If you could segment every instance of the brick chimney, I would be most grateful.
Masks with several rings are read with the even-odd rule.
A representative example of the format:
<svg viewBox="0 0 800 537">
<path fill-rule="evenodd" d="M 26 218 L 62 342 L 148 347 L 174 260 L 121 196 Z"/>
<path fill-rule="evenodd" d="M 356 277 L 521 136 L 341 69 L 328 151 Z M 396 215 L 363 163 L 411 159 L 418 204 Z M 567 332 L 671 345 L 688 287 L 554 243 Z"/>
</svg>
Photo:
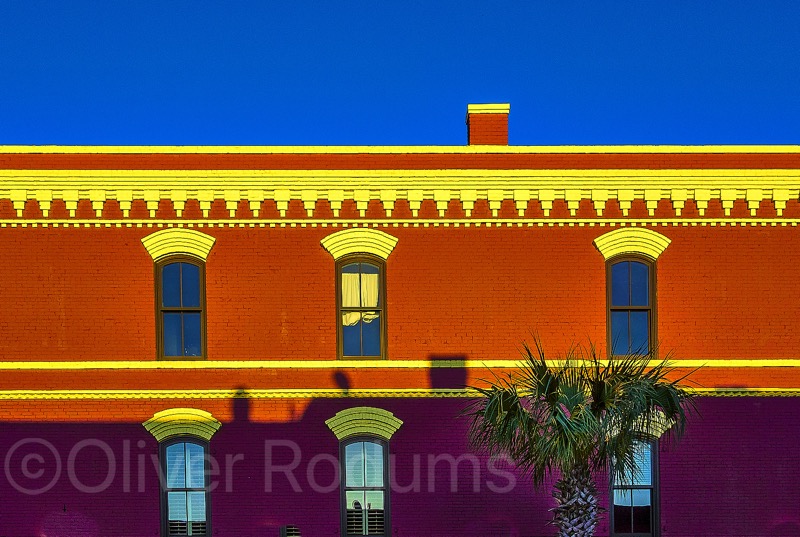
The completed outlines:
<svg viewBox="0 0 800 537">
<path fill-rule="evenodd" d="M 506 103 L 502 104 L 468 104 L 466 120 L 468 140 L 468 145 L 508 145 L 508 116 L 511 104 Z"/>
</svg>

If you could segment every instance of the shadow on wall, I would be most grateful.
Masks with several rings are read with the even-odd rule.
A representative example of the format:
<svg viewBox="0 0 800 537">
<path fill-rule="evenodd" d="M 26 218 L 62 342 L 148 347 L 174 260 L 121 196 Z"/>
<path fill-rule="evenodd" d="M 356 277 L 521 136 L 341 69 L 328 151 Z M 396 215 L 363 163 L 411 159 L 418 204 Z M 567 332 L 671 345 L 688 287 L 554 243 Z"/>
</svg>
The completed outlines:
<svg viewBox="0 0 800 537">
<path fill-rule="evenodd" d="M 429 355 L 430 366 L 429 373 L 430 387 L 436 389 L 461 389 L 466 387 L 467 383 L 466 356 L 462 354 L 452 355 L 437 355 Z"/>
</svg>

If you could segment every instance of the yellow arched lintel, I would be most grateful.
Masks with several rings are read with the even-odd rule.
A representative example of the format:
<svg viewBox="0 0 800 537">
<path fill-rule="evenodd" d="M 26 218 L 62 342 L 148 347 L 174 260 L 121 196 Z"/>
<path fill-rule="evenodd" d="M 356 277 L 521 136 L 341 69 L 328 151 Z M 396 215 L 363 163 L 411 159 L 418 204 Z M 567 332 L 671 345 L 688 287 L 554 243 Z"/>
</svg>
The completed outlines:
<svg viewBox="0 0 800 537">
<path fill-rule="evenodd" d="M 188 255 L 205 261 L 215 242 L 215 238 L 198 231 L 179 228 L 170 228 L 153 233 L 142 239 L 142 243 L 155 262 L 157 262 L 167 256 L 179 254 Z"/>
<path fill-rule="evenodd" d="M 671 242 L 667 237 L 646 228 L 632 227 L 626 227 L 609 232 L 595 239 L 594 244 L 606 260 L 619 255 L 631 254 L 636 255 L 643 255 L 655 261 Z"/>
<path fill-rule="evenodd" d="M 375 255 L 385 260 L 390 255 L 398 241 L 397 238 L 379 230 L 359 228 L 348 229 L 334 233 L 322 239 L 321 245 L 337 260 L 346 255 L 357 253 L 367 253 Z"/>
<path fill-rule="evenodd" d="M 642 419 L 637 420 L 635 427 L 639 432 L 647 435 L 655 439 L 659 438 L 673 426 L 675 422 L 671 420 L 667 420 L 666 417 L 662 411 L 656 411 L 649 424 L 648 424 Z"/>
<path fill-rule="evenodd" d="M 143 423 L 144 427 L 160 442 L 171 437 L 183 435 L 195 436 L 209 441 L 222 424 L 208 412 L 201 410 L 189 408 L 173 408 L 156 413 L 153 417 Z"/>
<path fill-rule="evenodd" d="M 649 424 L 641 416 L 635 420 L 633 427 L 637 433 L 648 436 L 656 441 L 676 423 L 672 420 L 668 420 L 661 410 L 656 410 L 651 417 Z M 616 427 L 612 429 L 612 434 L 614 434 L 619 430 Z"/>
<path fill-rule="evenodd" d="M 380 437 L 388 441 L 403 423 L 390 412 L 382 409 L 371 407 L 355 407 L 338 412 L 334 417 L 327 420 L 326 424 L 339 440 L 352 436 L 361 435 L 371 435 Z"/>
</svg>

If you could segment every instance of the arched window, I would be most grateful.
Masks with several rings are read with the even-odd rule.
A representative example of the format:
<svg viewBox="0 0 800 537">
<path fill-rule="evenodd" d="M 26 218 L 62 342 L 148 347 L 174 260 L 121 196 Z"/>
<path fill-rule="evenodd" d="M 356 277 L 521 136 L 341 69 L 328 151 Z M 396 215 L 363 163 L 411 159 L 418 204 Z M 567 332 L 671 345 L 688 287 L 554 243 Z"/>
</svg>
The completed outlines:
<svg viewBox="0 0 800 537">
<path fill-rule="evenodd" d="M 354 407 L 340 411 L 333 417 L 326 420 L 326 424 L 340 441 L 341 487 L 341 524 L 343 536 L 387 536 L 391 535 L 390 526 L 389 475 L 388 442 L 403 423 L 389 411 L 372 407 Z"/>
<path fill-rule="evenodd" d="M 340 455 L 342 482 L 341 493 L 342 509 L 341 507 L 343 536 L 390 536 L 389 513 L 389 494 L 388 445 L 386 441 L 373 437 L 351 437 L 341 443 L 341 451 Z"/>
<path fill-rule="evenodd" d="M 209 500 L 209 491 L 207 443 L 195 437 L 177 437 L 161 443 L 161 468 L 163 472 L 162 489 L 162 535 L 166 537 L 189 536 L 204 536 L 211 535 Z"/>
<path fill-rule="evenodd" d="M 343 358 L 365 357 L 374 358 L 385 358 L 386 330 L 385 293 L 385 263 L 383 259 L 372 255 L 361 254 L 343 257 L 336 262 L 337 278 L 337 300 L 338 308 L 337 315 L 339 356 Z"/>
<path fill-rule="evenodd" d="M 202 359 L 205 355 L 205 266 L 203 262 L 188 256 L 170 256 L 156 263 L 156 286 L 158 357 L 164 359 Z"/>
<path fill-rule="evenodd" d="M 643 257 L 615 257 L 607 262 L 608 343 L 611 355 L 648 354 L 656 340 L 655 327 L 655 265 Z"/>
<path fill-rule="evenodd" d="M 633 476 L 627 476 L 617 481 L 612 481 L 612 508 L 610 514 L 611 534 L 615 537 L 620 536 L 655 537 L 658 533 L 658 447 L 657 439 L 649 442 L 638 442 L 636 455 L 637 471 Z"/>
<path fill-rule="evenodd" d="M 332 233 L 321 240 L 321 245 L 336 259 L 336 284 L 338 357 L 343 358 L 386 358 L 386 261 L 398 242 L 397 238 L 378 230 L 363 228 L 352 228 Z"/>
</svg>

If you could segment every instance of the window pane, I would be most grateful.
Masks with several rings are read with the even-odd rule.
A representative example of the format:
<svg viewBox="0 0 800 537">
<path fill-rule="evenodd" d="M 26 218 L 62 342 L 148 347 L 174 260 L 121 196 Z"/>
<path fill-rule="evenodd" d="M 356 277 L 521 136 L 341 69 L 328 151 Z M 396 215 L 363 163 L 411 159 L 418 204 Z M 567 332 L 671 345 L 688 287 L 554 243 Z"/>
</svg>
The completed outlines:
<svg viewBox="0 0 800 537">
<path fill-rule="evenodd" d="M 366 508 L 373 510 L 384 510 L 384 491 L 367 491 L 365 494 Z"/>
<path fill-rule="evenodd" d="M 188 492 L 188 521 L 205 521 L 206 517 L 205 492 Z"/>
<path fill-rule="evenodd" d="M 626 355 L 629 351 L 629 342 L 628 311 L 611 311 L 611 318 L 612 352 L 615 355 Z"/>
<path fill-rule="evenodd" d="M 372 442 L 364 442 L 364 454 L 366 463 L 365 478 L 366 486 L 371 487 L 382 487 L 384 483 L 384 466 L 383 445 Z"/>
<path fill-rule="evenodd" d="M 184 356 L 201 356 L 201 313 L 183 313 L 184 333 Z"/>
<path fill-rule="evenodd" d="M 168 307 L 180 307 L 180 263 L 173 263 L 162 267 L 162 298 L 163 306 Z"/>
<path fill-rule="evenodd" d="M 360 272 L 359 267 L 360 267 L 360 263 L 352 263 L 342 267 L 342 272 L 345 273 L 357 274 Z"/>
<path fill-rule="evenodd" d="M 341 276 L 341 304 L 343 308 L 356 308 L 360 307 L 361 300 L 360 295 L 360 274 L 344 273 Z"/>
<path fill-rule="evenodd" d="M 651 532 L 651 490 L 633 490 L 632 525 L 632 531 L 635 533 L 647 533 Z"/>
<path fill-rule="evenodd" d="M 645 311 L 632 311 L 630 314 L 630 334 L 631 344 L 630 351 L 633 353 L 647 354 L 649 351 L 649 324 L 648 322 L 649 312 Z"/>
<path fill-rule="evenodd" d="M 366 263 L 361 264 L 362 307 L 381 307 L 380 300 L 380 267 Z"/>
<path fill-rule="evenodd" d="M 632 503 L 634 507 L 638 507 L 645 506 L 649 507 L 651 504 L 651 493 L 650 489 L 635 489 L 631 491 L 632 493 Z"/>
<path fill-rule="evenodd" d="M 346 523 L 346 535 L 367 535 L 366 512 L 366 503 L 363 491 L 346 491 L 345 495 Z"/>
<path fill-rule="evenodd" d="M 630 277 L 629 270 L 630 262 L 619 262 L 611 266 L 612 286 L 611 292 L 612 298 L 611 302 L 613 306 L 625 306 L 630 305 Z"/>
<path fill-rule="evenodd" d="M 198 444 L 186 443 L 186 462 L 187 488 L 201 488 L 205 486 L 204 471 L 205 473 L 204 448 Z"/>
<path fill-rule="evenodd" d="M 363 487 L 365 482 L 364 475 L 364 442 L 358 442 L 349 444 L 345 447 L 345 483 L 347 487 Z"/>
<path fill-rule="evenodd" d="M 364 274 L 369 274 L 378 275 L 380 271 L 379 267 L 368 263 L 362 263 L 361 266 L 361 272 Z"/>
<path fill-rule="evenodd" d="M 343 320 L 342 324 L 343 356 L 361 356 L 361 322 L 357 320 L 354 324 L 348 326 L 348 322 L 354 317 L 358 319 L 362 316 L 357 313 L 342 313 Z"/>
<path fill-rule="evenodd" d="M 379 312 L 365 312 L 362 318 L 361 328 L 362 334 L 363 356 L 381 356 L 380 341 L 380 336 L 381 322 Z"/>
<path fill-rule="evenodd" d="M 366 503 L 364 497 L 364 491 L 346 491 L 346 505 L 347 509 L 353 509 L 357 508 L 362 509 L 366 507 Z"/>
<path fill-rule="evenodd" d="M 631 490 L 614 490 L 614 503 L 613 507 L 614 525 L 614 533 L 631 533 L 632 529 L 631 516 Z"/>
<path fill-rule="evenodd" d="M 166 449 L 166 476 L 167 488 L 185 488 L 185 443 L 178 443 L 170 445 Z"/>
<path fill-rule="evenodd" d="M 199 267 L 195 265 L 187 263 L 181 263 L 182 269 L 182 305 L 185 307 L 200 307 L 200 288 Z"/>
<path fill-rule="evenodd" d="M 383 492 L 377 491 L 369 491 L 365 493 L 367 521 L 367 535 L 384 535 L 384 509 Z"/>
<path fill-rule="evenodd" d="M 649 267 L 643 263 L 635 262 L 630 262 L 631 282 L 631 305 L 638 306 L 645 306 L 649 305 Z"/>
<path fill-rule="evenodd" d="M 164 356 L 179 356 L 183 355 L 181 347 L 181 313 L 164 313 L 164 328 L 163 332 Z"/>
<path fill-rule="evenodd" d="M 379 274 L 361 274 L 361 306 L 370 308 L 379 307 Z M 367 265 L 362 265 L 366 267 Z"/>
<path fill-rule="evenodd" d="M 167 492 L 168 512 L 168 519 L 171 521 L 187 521 L 187 505 L 186 492 Z"/>
<path fill-rule="evenodd" d="M 652 481 L 651 470 L 652 470 L 651 457 L 651 446 L 648 444 L 640 444 L 636 454 L 636 461 L 639 472 L 634 476 L 633 485 L 651 485 Z"/>
</svg>

